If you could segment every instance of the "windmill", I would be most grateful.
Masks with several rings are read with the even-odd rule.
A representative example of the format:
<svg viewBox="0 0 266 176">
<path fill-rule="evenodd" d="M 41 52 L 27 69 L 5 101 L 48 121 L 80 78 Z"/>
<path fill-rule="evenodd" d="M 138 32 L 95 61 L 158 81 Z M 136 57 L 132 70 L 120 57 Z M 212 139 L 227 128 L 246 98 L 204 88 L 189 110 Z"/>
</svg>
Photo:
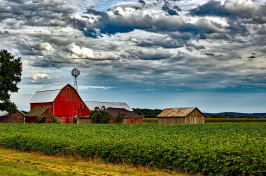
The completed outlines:
<svg viewBox="0 0 266 176">
<path fill-rule="evenodd" d="M 78 68 L 74 68 L 71 72 L 72 75 L 75 79 L 74 83 L 74 87 L 78 92 L 77 78 L 80 74 L 80 70 L 79 72 Z"/>
</svg>

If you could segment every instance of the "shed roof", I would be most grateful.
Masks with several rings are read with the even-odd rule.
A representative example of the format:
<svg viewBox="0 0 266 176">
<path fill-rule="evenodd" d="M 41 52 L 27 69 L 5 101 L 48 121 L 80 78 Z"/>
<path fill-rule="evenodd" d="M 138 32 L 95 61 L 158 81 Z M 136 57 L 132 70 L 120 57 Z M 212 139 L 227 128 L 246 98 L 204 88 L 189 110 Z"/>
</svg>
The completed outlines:
<svg viewBox="0 0 266 176">
<path fill-rule="evenodd" d="M 49 107 L 50 106 L 35 106 L 32 110 L 25 115 L 25 117 L 34 117 L 39 116 L 46 111 Z"/>
<path fill-rule="evenodd" d="M 129 111 L 123 108 L 108 108 L 105 110 L 113 116 L 117 116 L 117 115 L 119 112 L 125 114 L 125 118 L 143 118 L 143 116 L 137 114 L 132 111 Z"/>
<path fill-rule="evenodd" d="M 0 117 L 5 116 L 7 116 L 9 113 L 6 111 L 0 111 Z"/>
<path fill-rule="evenodd" d="M 6 111 L 0 111 L 0 117 L 6 116 L 10 114 Z M 16 111 L 20 113 L 23 115 L 26 115 L 24 113 L 18 110 Z"/>
<path fill-rule="evenodd" d="M 166 109 L 157 116 L 158 117 L 185 117 L 190 114 L 193 110 L 198 109 L 195 107 L 185 107 L 181 108 L 168 108 Z"/>
<path fill-rule="evenodd" d="M 100 108 L 104 106 L 106 109 L 109 108 L 123 108 L 129 111 L 133 111 L 127 103 L 123 102 L 106 102 L 90 101 L 85 101 L 85 103 L 90 110 L 94 110 L 96 106 L 97 107 L 99 107 Z"/>
<path fill-rule="evenodd" d="M 32 98 L 29 103 L 38 103 L 49 102 L 53 102 L 62 89 L 66 86 L 69 85 L 72 87 L 70 84 L 60 84 L 56 85 L 48 86 L 43 86 L 40 90 L 36 91 L 36 92 Z"/>
</svg>

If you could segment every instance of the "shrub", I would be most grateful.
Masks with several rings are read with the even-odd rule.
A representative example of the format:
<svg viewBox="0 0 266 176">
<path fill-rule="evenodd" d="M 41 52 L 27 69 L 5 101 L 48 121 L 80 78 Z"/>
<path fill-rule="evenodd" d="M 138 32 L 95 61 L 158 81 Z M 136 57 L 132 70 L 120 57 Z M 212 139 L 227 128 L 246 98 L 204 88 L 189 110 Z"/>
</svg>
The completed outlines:
<svg viewBox="0 0 266 176">
<path fill-rule="evenodd" d="M 114 117 L 112 118 L 114 123 L 123 123 L 124 117 L 125 119 L 125 114 L 119 112 L 116 117 Z"/>
<path fill-rule="evenodd" d="M 38 123 L 45 123 L 47 119 L 45 116 L 41 118 L 38 117 L 37 119 Z"/>
<path fill-rule="evenodd" d="M 111 118 L 112 117 L 111 114 L 110 114 L 107 112 L 103 110 L 104 111 L 93 111 L 95 112 L 91 113 L 92 117 L 92 123 L 109 123 L 109 121 Z"/>
</svg>

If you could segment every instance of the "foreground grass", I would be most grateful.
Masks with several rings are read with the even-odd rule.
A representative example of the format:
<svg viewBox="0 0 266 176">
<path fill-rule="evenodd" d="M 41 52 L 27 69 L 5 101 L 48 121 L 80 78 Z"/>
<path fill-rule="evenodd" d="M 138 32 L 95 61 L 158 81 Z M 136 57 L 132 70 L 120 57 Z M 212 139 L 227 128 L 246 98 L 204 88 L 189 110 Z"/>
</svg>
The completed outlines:
<svg viewBox="0 0 266 176">
<path fill-rule="evenodd" d="M 83 159 L 100 158 L 107 162 L 114 163 L 125 163 L 139 166 L 173 170 L 195 174 L 200 173 L 206 175 L 266 175 L 266 123 L 211 123 L 196 125 L 169 125 L 147 124 L 140 125 L 104 124 L 75 124 L 71 125 L 63 124 L 0 124 L 0 144 L 6 147 L 27 151 L 38 151 L 48 155 L 82 157 Z"/>
<path fill-rule="evenodd" d="M 7 149 L 0 146 L 0 175 L 11 176 L 19 176 L 23 175 L 28 176 L 46 176 L 69 175 L 95 175 L 93 176 L 102 175 L 117 176 L 124 175 L 141 176 L 139 175 L 160 176 L 168 176 L 175 175 L 184 176 L 188 174 L 178 174 L 173 172 L 171 173 L 164 171 L 158 171 L 151 170 L 147 168 L 141 167 L 133 167 L 125 164 L 121 165 L 108 164 L 100 160 L 91 160 L 85 161 L 80 159 L 69 157 L 63 157 L 47 156 L 43 154 L 35 152 L 28 153 L 12 149 Z"/>
</svg>

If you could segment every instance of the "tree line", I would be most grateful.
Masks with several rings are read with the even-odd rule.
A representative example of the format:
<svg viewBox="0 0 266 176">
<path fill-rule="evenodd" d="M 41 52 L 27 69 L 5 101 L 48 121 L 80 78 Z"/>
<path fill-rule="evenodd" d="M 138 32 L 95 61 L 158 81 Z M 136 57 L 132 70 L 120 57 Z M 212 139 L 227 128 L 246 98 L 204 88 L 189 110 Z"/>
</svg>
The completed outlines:
<svg viewBox="0 0 266 176">
<path fill-rule="evenodd" d="M 156 118 L 156 116 L 160 114 L 163 110 L 161 109 L 150 109 L 144 108 L 146 109 L 137 108 L 133 108 L 133 112 L 137 114 L 141 115 L 145 118 Z"/>
</svg>

